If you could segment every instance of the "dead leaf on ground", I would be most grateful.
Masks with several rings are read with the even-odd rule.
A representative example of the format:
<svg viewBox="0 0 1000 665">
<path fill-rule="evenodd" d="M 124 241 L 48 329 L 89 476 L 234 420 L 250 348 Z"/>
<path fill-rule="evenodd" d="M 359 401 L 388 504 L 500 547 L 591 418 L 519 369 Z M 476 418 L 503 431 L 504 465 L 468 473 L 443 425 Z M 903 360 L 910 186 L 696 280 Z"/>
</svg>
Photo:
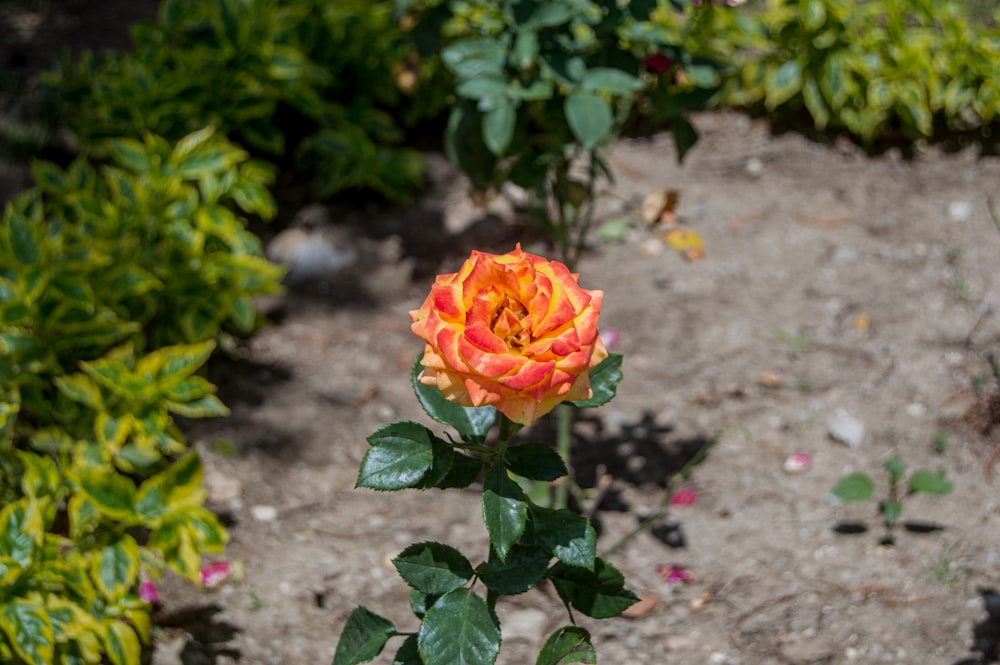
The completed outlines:
<svg viewBox="0 0 1000 665">
<path fill-rule="evenodd" d="M 622 613 L 623 618 L 636 619 L 646 617 L 656 606 L 662 598 L 659 594 L 645 594 L 639 597 L 639 601 L 626 609 Z"/>
</svg>

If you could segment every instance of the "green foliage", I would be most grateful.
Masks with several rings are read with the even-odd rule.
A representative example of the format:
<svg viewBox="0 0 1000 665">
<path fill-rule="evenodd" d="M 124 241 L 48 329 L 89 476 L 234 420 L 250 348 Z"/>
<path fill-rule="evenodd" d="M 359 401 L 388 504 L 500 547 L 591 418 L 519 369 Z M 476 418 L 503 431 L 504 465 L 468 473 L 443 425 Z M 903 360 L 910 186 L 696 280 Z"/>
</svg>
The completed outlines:
<svg viewBox="0 0 1000 665">
<path fill-rule="evenodd" d="M 475 189 L 498 189 L 507 182 L 520 186 L 531 197 L 526 207 L 532 218 L 559 248 L 563 262 L 573 267 L 586 240 L 598 181 L 612 176 L 601 152 L 639 112 L 652 113 L 658 122 L 671 124 L 681 155 L 694 142 L 695 132 L 683 117 L 687 104 L 686 92 L 644 67 L 644 60 L 651 55 L 681 55 L 664 31 L 656 29 L 651 20 L 657 2 L 610 2 L 606 0 L 555 0 L 539 3 L 506 0 L 430 0 L 398 3 L 420 17 L 415 31 L 432 44 L 441 39 L 441 58 L 454 76 L 458 102 L 452 109 L 446 133 L 446 145 L 450 158 L 466 173 Z"/>
<path fill-rule="evenodd" d="M 431 541 L 408 546 L 392 562 L 411 589 L 410 604 L 421 625 L 415 634 L 399 633 L 390 621 L 361 607 L 353 612 L 343 629 L 333 661 L 334 665 L 353 665 L 374 659 L 392 636 L 406 636 L 393 662 L 411 665 L 492 665 L 500 650 L 501 628 L 494 609 L 500 596 L 524 593 L 548 579 L 572 615 L 572 609 L 594 618 L 615 617 L 637 600 L 616 568 L 596 555 L 597 538 L 593 525 L 583 516 L 534 504 L 510 474 L 543 480 L 558 480 L 567 474 L 564 462 L 552 449 L 537 443 L 508 445 L 516 427 L 492 407 L 467 410 L 445 401 L 437 389 L 420 384 L 415 370 L 411 375 L 418 398 L 430 416 L 459 430 L 459 441 L 440 439 L 418 422 L 399 422 L 384 426 L 367 439 L 371 446 L 361 464 L 357 485 L 377 490 L 465 487 L 481 474 L 483 480 L 482 513 L 490 543 L 488 559 L 475 565 L 455 548 Z M 547 642 L 537 662 L 553 665 L 597 662 L 587 631 L 570 625 L 554 632 Z M 610 399 L 621 376 L 619 355 L 610 362 L 614 371 L 600 371 L 600 365 L 590 373 L 593 391 Z M 499 442 L 487 445 L 487 435 L 493 424 L 499 425 Z M 477 582 L 485 587 L 485 596 L 472 588 Z"/>
<path fill-rule="evenodd" d="M 970 22 L 965 5 L 951 0 L 769 0 L 761 6 L 739 11 L 706 4 L 690 13 L 690 22 L 684 26 L 686 43 L 694 52 L 721 58 L 728 66 L 720 100 L 722 104 L 808 112 L 817 129 L 846 130 L 869 143 L 879 138 L 902 136 L 909 140 L 931 136 L 940 125 L 961 131 L 991 124 L 1000 110 L 1000 30 L 997 26 Z"/>
<path fill-rule="evenodd" d="M 392 2 L 355 0 L 331 3 L 320 0 L 164 0 L 156 22 L 133 27 L 134 52 L 87 53 L 76 62 L 67 61 L 45 79 L 60 114 L 87 147 L 107 137 L 140 136 L 149 132 L 174 140 L 207 125 L 215 125 L 221 133 L 271 159 L 292 165 L 301 180 L 311 179 L 317 196 L 325 197 L 346 189 L 367 188 L 395 200 L 405 200 L 421 180 L 423 163 L 419 153 L 399 147 L 405 127 L 442 111 L 446 97 L 443 72 L 433 59 L 422 63 L 411 40 L 395 20 Z"/>
<path fill-rule="evenodd" d="M 953 485 L 946 478 L 943 470 L 935 472 L 926 469 L 914 470 L 906 483 L 906 466 L 898 455 L 893 455 L 883 465 L 887 477 L 888 487 L 886 498 L 879 503 L 884 524 L 888 532 L 899 522 L 905 499 L 914 494 L 921 493 L 943 495 L 950 493 Z M 832 493 L 842 501 L 851 502 L 866 501 L 874 495 L 875 483 L 869 475 L 861 472 L 855 472 L 841 478 L 832 489 Z M 891 537 L 887 536 L 886 541 L 891 543 Z"/>
<path fill-rule="evenodd" d="M 266 189 L 272 173 L 210 130 L 201 130 L 171 145 L 158 137 L 110 140 L 105 147 L 110 161 L 97 169 L 81 159 L 64 170 L 47 163 L 34 164 L 37 188 L 23 194 L 5 209 L 0 225 L 0 495 L 0 650 L 4 662 L 138 664 L 142 642 L 149 642 L 149 605 L 138 597 L 138 584 L 169 569 L 197 583 L 203 555 L 221 554 L 228 537 L 215 515 L 204 508 L 201 459 L 187 448 L 173 417 L 213 417 L 228 413 L 212 384 L 197 373 L 218 344 L 255 328 L 254 295 L 276 291 L 281 271 L 261 258 L 259 241 L 244 228 L 243 213 L 270 217 L 275 206 Z"/>
</svg>

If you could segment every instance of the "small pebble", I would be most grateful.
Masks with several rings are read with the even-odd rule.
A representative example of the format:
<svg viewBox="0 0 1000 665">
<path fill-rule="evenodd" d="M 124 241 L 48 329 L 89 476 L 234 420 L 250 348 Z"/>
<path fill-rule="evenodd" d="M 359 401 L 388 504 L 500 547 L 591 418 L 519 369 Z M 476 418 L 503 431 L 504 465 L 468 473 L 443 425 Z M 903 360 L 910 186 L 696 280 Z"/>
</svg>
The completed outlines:
<svg viewBox="0 0 1000 665">
<path fill-rule="evenodd" d="M 973 207 L 970 202 L 962 200 L 955 200 L 948 203 L 946 209 L 948 218 L 953 222 L 963 222 L 967 221 L 972 217 Z"/>
<path fill-rule="evenodd" d="M 854 449 L 859 448 L 864 438 L 864 427 L 863 423 L 854 417 L 844 409 L 838 408 L 835 412 L 828 420 L 828 424 L 830 436 L 835 440 L 845 444 Z"/>
<path fill-rule="evenodd" d="M 251 515 L 255 520 L 263 522 L 270 522 L 276 519 L 278 515 L 278 511 L 276 507 L 268 505 L 255 505 L 250 508 Z"/>
<path fill-rule="evenodd" d="M 764 166 L 762 160 L 756 157 L 750 157 L 745 164 L 745 172 L 752 177 L 758 177 L 762 174 Z"/>
</svg>

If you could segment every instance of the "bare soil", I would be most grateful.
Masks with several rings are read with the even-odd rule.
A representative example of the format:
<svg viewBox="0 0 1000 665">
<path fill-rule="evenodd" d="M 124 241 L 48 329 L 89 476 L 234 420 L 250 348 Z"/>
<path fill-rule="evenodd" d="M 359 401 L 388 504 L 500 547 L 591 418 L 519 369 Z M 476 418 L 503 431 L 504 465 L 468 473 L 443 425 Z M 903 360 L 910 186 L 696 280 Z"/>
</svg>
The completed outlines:
<svg viewBox="0 0 1000 665">
<path fill-rule="evenodd" d="M 671 483 L 698 493 L 694 505 L 677 507 L 608 556 L 650 606 L 634 618 L 581 622 L 592 631 L 602 664 L 995 663 L 1000 623 L 983 609 L 982 592 L 1000 587 L 1000 499 L 997 384 L 989 358 L 1000 342 L 1000 240 L 985 199 L 1000 192 L 1000 160 L 922 147 L 908 160 L 892 150 L 875 157 L 844 141 L 822 146 L 793 133 L 774 135 L 766 124 L 735 113 L 705 113 L 695 118 L 701 139 L 680 165 L 668 135 L 621 141 L 610 158 L 618 177 L 606 196 L 602 220 L 635 212 L 646 193 L 665 187 L 680 190 L 679 214 L 705 240 L 707 258 L 691 264 L 661 246 L 638 221 L 619 243 L 595 243 L 579 266 L 583 286 L 606 291 L 602 325 L 620 331 L 625 375 L 616 399 L 576 426 L 573 458 L 581 485 L 607 484 L 595 516 L 603 551 L 660 508 Z M 357 265 L 328 282 L 313 283 L 263 304 L 274 322 L 212 370 L 233 415 L 220 421 L 189 423 L 190 439 L 204 457 L 211 506 L 230 523 L 229 559 L 242 561 L 245 576 L 212 592 L 165 580 L 153 661 L 159 665 L 226 663 L 301 665 L 330 662 L 345 618 L 360 603 L 412 630 L 406 587 L 388 561 L 411 542 L 436 539 L 459 548 L 475 561 L 485 556 L 485 535 L 476 491 L 378 493 L 353 488 L 366 436 L 391 419 L 415 419 L 441 430 L 421 413 L 409 383 L 409 369 L 420 348 L 406 314 L 422 302 L 434 273 L 454 271 L 472 248 L 507 252 L 519 238 L 517 222 L 499 201 L 484 211 L 470 202 L 456 173 L 437 159 L 432 189 L 408 210 L 356 205 L 330 209 L 331 225 L 350 229 L 362 256 Z M 869 471 L 885 491 L 882 465 L 893 453 L 912 468 L 945 469 L 955 491 L 944 497 L 918 495 L 907 500 L 902 518 L 920 521 L 885 545 L 876 503 L 843 505 L 829 490 L 846 472 Z M 505 637 L 500 663 L 532 663 L 544 636 L 567 619 L 554 593 L 538 589 L 500 603 Z M 839 412 L 864 426 L 860 443 L 854 448 L 830 436 Z M 657 571 L 661 565 L 683 565 L 695 579 L 671 587 Z M 794 475 L 783 470 L 786 457 L 799 451 L 813 456 L 811 469 Z M 709 445 L 705 458 L 679 483 L 676 473 Z M 390 664 L 395 641 L 377 663 Z"/>
<path fill-rule="evenodd" d="M 1000 492 L 989 472 L 997 443 L 996 383 L 988 358 L 1000 340 L 999 234 L 993 226 L 985 198 L 999 189 L 1000 161 L 927 148 L 907 162 L 892 151 L 873 158 L 847 142 L 823 147 L 794 134 L 774 136 L 765 124 L 729 112 L 697 116 L 701 141 L 680 166 L 668 136 L 622 141 L 611 155 L 618 179 L 606 197 L 605 219 L 633 211 L 648 192 L 667 186 L 681 191 L 679 215 L 705 239 L 707 258 L 687 264 L 637 223 L 620 243 L 596 244 L 579 265 L 583 285 L 606 291 L 602 323 L 621 332 L 625 376 L 616 399 L 577 426 L 573 458 L 581 485 L 611 482 L 597 512 L 601 549 L 609 548 L 660 507 L 674 475 L 711 441 L 707 456 L 679 486 L 696 490 L 696 503 L 678 507 L 609 556 L 637 592 L 657 604 L 637 618 L 587 622 L 604 663 L 990 663 L 982 650 L 996 648 L 980 593 L 1000 585 Z M 359 230 L 363 260 L 352 272 L 266 305 L 280 320 L 250 340 L 240 365 L 220 376 L 234 413 L 231 418 L 191 429 L 206 464 L 215 508 L 232 518 L 230 557 L 245 562 L 246 578 L 211 594 L 179 589 L 166 595 L 164 612 L 213 605 L 213 624 L 229 627 L 222 643 L 187 624 L 192 637 L 167 634 L 165 643 L 215 651 L 215 662 L 272 663 L 330 662 L 346 614 L 360 603 L 412 630 L 406 588 L 388 561 L 409 543 L 433 538 L 483 558 L 485 538 L 476 491 L 377 493 L 352 488 L 367 436 L 390 419 L 416 419 L 440 430 L 420 412 L 407 373 L 421 345 L 409 331 L 408 310 L 418 307 L 430 284 L 429 274 L 455 270 L 473 242 L 497 252 L 511 248 L 517 227 L 501 204 L 484 212 L 468 202 L 459 177 L 439 164 L 436 187 L 412 210 L 332 211 L 336 221 Z M 955 491 L 944 497 L 917 495 L 906 501 L 903 518 L 915 521 L 886 546 L 876 503 L 840 505 L 829 491 L 846 472 L 867 471 L 886 489 L 882 465 L 894 453 L 914 468 L 945 469 Z M 500 662 L 531 663 L 545 634 L 566 620 L 554 595 L 542 588 L 501 603 L 500 618 L 509 629 Z M 855 449 L 831 437 L 838 411 L 864 425 Z M 670 587 L 658 572 L 660 564 L 685 566 L 696 579 Z M 798 451 L 812 455 L 813 467 L 798 475 L 784 471 L 785 458 Z M 276 508 L 275 519 L 254 519 L 254 506 Z"/>
</svg>

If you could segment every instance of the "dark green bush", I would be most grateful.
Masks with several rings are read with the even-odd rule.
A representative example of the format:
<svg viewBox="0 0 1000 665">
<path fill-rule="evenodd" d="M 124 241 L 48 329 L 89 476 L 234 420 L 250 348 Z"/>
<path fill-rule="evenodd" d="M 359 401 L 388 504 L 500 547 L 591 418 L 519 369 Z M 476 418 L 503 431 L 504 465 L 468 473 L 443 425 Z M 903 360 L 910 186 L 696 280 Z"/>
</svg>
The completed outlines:
<svg viewBox="0 0 1000 665">
<path fill-rule="evenodd" d="M 400 147 L 406 127 L 440 112 L 446 102 L 440 69 L 418 59 L 414 45 L 395 20 L 393 2 L 353 0 L 332 3 L 321 0 L 163 0 L 157 22 L 133 27 L 134 52 L 87 53 L 77 61 L 66 61 L 46 78 L 60 121 L 67 122 L 85 146 L 92 146 L 104 138 L 152 133 L 173 140 L 208 125 L 267 158 L 293 167 L 297 177 L 313 183 L 316 195 L 324 197 L 343 190 L 366 188 L 396 200 L 406 200 L 421 179 L 423 162 L 418 152 Z"/>
<path fill-rule="evenodd" d="M 272 173 L 208 129 L 184 137 L 174 146 L 159 138 L 113 140 L 104 148 L 113 161 L 98 169 L 81 160 L 64 170 L 42 162 L 34 166 L 38 187 L 21 195 L 4 210 L 0 229 L 0 500 L 0 663 L 139 663 L 140 643 L 149 639 L 149 606 L 136 595 L 141 579 L 155 579 L 166 568 L 197 582 L 203 555 L 221 553 L 228 536 L 214 515 L 203 507 L 200 459 L 188 449 L 172 417 L 209 417 L 227 414 L 211 383 L 196 373 L 219 342 L 253 329 L 257 317 L 252 296 L 277 290 L 281 271 L 261 258 L 259 241 L 244 229 L 241 213 L 272 216 L 274 203 L 266 189 Z"/>
</svg>

